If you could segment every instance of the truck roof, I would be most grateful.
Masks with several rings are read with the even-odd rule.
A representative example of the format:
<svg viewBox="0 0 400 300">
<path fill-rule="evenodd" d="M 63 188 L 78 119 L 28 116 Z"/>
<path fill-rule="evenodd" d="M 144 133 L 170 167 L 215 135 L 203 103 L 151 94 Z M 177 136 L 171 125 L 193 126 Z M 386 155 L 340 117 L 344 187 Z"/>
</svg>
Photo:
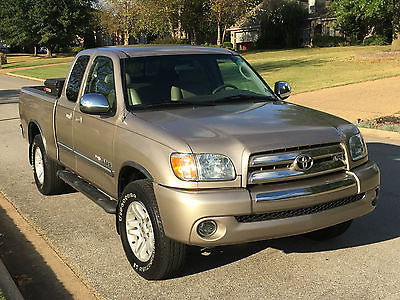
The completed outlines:
<svg viewBox="0 0 400 300">
<path fill-rule="evenodd" d="M 210 47 L 188 46 L 149 46 L 141 45 L 139 46 L 115 46 L 99 48 L 85 50 L 81 53 L 90 54 L 94 52 L 98 54 L 104 53 L 115 54 L 121 58 L 132 57 L 157 56 L 164 55 L 176 55 L 199 54 L 235 54 L 235 52 L 227 49 L 221 48 Z"/>
</svg>

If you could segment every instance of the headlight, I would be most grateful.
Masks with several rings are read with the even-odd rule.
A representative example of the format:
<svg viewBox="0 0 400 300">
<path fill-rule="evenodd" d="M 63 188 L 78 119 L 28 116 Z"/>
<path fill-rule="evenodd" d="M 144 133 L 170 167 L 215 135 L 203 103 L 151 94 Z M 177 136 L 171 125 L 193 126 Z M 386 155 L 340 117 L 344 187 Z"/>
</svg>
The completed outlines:
<svg viewBox="0 0 400 300">
<path fill-rule="evenodd" d="M 350 136 L 349 143 L 349 148 L 351 157 L 353 161 L 355 161 L 364 158 L 367 154 L 367 149 L 364 141 L 361 135 L 362 134 L 358 134 L 351 137 Z"/>
<path fill-rule="evenodd" d="M 229 158 L 220 154 L 186 154 L 176 153 L 171 155 L 171 166 L 176 176 L 182 180 L 191 181 L 223 181 L 234 180 L 236 176 L 234 166 Z"/>
</svg>

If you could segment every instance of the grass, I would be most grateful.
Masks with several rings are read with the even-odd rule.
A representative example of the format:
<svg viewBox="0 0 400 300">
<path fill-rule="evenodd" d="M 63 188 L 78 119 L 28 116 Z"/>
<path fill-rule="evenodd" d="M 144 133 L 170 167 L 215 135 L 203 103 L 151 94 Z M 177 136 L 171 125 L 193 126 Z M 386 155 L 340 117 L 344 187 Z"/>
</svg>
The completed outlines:
<svg viewBox="0 0 400 300">
<path fill-rule="evenodd" d="M 298 93 L 365 81 L 400 75 L 400 57 L 384 57 L 379 55 L 384 52 L 388 52 L 391 46 L 380 46 L 378 47 L 351 47 L 321 48 L 267 51 L 251 51 L 244 54 L 243 55 L 268 83 L 272 88 L 276 81 L 281 80 L 289 82 L 291 85 L 294 93 Z"/>
<path fill-rule="evenodd" d="M 43 67 L 39 67 L 31 69 L 22 70 L 18 70 L 10 72 L 10 73 L 20 75 L 36 78 L 40 79 L 53 78 L 62 78 L 66 77 L 67 74 L 70 67 L 70 65 L 68 64 L 62 64 L 60 65 L 49 66 Z"/>
<path fill-rule="evenodd" d="M 272 88 L 277 80 L 283 80 L 290 83 L 294 93 L 298 93 L 354 83 L 396 76 L 400 75 L 400 56 L 393 56 L 387 55 L 391 46 L 373 46 L 371 47 L 348 47 L 300 49 L 286 50 L 277 50 L 249 51 L 242 54 L 263 77 Z M 58 65 L 54 66 L 39 67 L 27 70 L 12 71 L 12 73 L 43 79 L 48 78 L 65 77 L 70 65 Z M 47 64 L 49 60 L 55 63 L 58 58 L 52 58 L 47 60 L 43 60 L 26 62 L 20 62 L 19 64 L 30 63 L 38 63 L 43 61 Z M 71 56 L 70 58 L 60 58 L 59 61 L 72 60 Z M 14 65 L 18 65 L 17 61 Z"/>
<path fill-rule="evenodd" d="M 0 290 L 0 300 L 6 300 L 6 298 L 1 289 Z"/>
<path fill-rule="evenodd" d="M 53 57 L 49 58 L 42 55 L 35 57 L 31 55 L 21 54 L 8 54 L 7 59 L 8 63 L 2 66 L 3 69 L 9 69 L 25 67 L 39 66 L 41 65 L 54 64 L 70 62 L 73 60 L 73 57 L 71 56 L 61 54 L 60 57 Z"/>
</svg>

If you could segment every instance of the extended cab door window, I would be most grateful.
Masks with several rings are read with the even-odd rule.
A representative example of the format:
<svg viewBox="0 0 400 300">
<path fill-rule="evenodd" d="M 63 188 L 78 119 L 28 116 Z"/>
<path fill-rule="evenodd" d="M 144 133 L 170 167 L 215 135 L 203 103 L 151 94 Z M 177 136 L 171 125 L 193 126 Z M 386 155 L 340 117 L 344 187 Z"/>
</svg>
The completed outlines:
<svg viewBox="0 0 400 300">
<path fill-rule="evenodd" d="M 90 58 L 89 56 L 80 56 L 77 60 L 74 66 L 69 79 L 66 90 L 66 95 L 68 100 L 74 102 L 76 102 L 82 82 L 83 77 L 88 63 Z"/>
<path fill-rule="evenodd" d="M 90 70 L 87 80 L 87 82 L 84 94 L 92 93 L 96 93 L 104 95 L 107 99 L 109 103 L 111 108 L 114 108 L 115 98 L 115 86 L 113 65 L 112 61 L 109 57 L 99 56 L 94 61 Z"/>
<path fill-rule="evenodd" d="M 72 124 L 74 111 L 81 87 L 83 78 L 90 59 L 89 55 L 84 55 L 77 58 L 73 66 L 66 86 L 65 95 L 62 95 L 56 106 L 56 116 L 55 120 L 56 124 L 55 128 L 60 161 L 66 166 L 74 170 L 76 166 L 76 158 L 73 149 L 73 136 L 72 134 L 73 128 Z"/>
</svg>

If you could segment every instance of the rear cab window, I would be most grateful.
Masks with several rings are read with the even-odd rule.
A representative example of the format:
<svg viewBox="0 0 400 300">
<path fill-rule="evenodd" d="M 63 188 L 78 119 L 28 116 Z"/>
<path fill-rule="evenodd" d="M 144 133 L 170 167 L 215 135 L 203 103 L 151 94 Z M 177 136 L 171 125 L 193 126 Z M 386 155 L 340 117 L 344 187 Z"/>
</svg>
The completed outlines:
<svg viewBox="0 0 400 300">
<path fill-rule="evenodd" d="M 82 84 L 82 80 L 89 61 L 91 57 L 87 55 L 83 55 L 78 58 L 75 63 L 70 75 L 66 89 L 66 96 L 68 100 L 72 102 L 76 102 L 78 97 L 79 91 Z"/>
</svg>

